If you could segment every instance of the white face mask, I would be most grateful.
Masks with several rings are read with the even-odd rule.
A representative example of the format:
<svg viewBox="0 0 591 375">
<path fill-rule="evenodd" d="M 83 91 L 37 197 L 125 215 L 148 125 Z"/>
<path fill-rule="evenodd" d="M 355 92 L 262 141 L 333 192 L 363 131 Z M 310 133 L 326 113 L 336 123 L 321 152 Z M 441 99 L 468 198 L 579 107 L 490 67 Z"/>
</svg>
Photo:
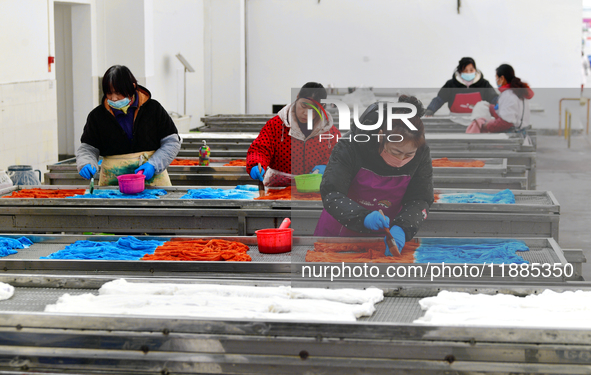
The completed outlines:
<svg viewBox="0 0 591 375">
<path fill-rule="evenodd" d="M 461 73 L 461 78 L 468 82 L 474 81 L 476 73 L 474 72 L 472 73 Z"/>
<path fill-rule="evenodd" d="M 130 101 L 130 99 L 128 98 L 123 98 L 123 99 L 116 101 L 107 100 L 108 104 L 113 108 L 118 109 L 120 109 L 129 105 Z"/>
</svg>

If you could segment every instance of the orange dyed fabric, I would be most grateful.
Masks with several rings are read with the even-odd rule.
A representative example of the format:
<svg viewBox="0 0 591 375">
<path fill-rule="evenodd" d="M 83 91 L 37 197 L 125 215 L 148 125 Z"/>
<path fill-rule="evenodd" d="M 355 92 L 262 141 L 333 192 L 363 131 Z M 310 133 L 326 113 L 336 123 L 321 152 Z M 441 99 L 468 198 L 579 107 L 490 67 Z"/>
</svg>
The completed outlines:
<svg viewBox="0 0 591 375">
<path fill-rule="evenodd" d="M 141 260 L 183 261 L 252 261 L 251 257 L 245 253 L 250 249 L 247 245 L 237 242 L 215 239 L 210 240 L 200 239 L 195 240 L 183 241 L 172 241 L 166 242 L 155 250 L 154 254 L 146 254 Z"/>
<path fill-rule="evenodd" d="M 2 197 L 5 198 L 62 198 L 71 197 L 77 195 L 85 195 L 85 189 L 48 189 L 34 188 L 32 189 L 23 189 L 19 191 L 13 191 L 11 195 Z"/>
<path fill-rule="evenodd" d="M 175 166 L 199 166 L 200 164 L 199 160 L 179 159 L 174 159 L 171 163 L 170 165 Z M 224 166 L 246 166 L 246 160 L 242 159 L 235 159 L 237 160 L 233 160 L 228 163 L 223 165 Z"/>
<path fill-rule="evenodd" d="M 253 199 L 257 200 L 313 200 L 321 200 L 320 193 L 299 193 L 296 188 L 287 187 L 282 189 L 270 189 L 266 192 L 264 196 L 255 198 Z"/>
<path fill-rule="evenodd" d="M 171 163 L 170 165 L 175 166 L 199 166 L 199 160 L 178 159 L 177 159 L 174 159 Z"/>
<path fill-rule="evenodd" d="M 235 159 L 237 160 L 233 160 L 226 164 L 223 165 L 225 166 L 246 166 L 246 160 L 242 159 Z"/>
<path fill-rule="evenodd" d="M 438 202 L 440 198 L 440 195 L 438 194 L 434 194 L 434 202 Z"/>
<path fill-rule="evenodd" d="M 457 161 L 451 161 L 446 157 L 438 159 L 432 159 L 432 167 L 484 167 L 485 162 L 480 160 L 475 160 L 467 162 Z"/>
<path fill-rule="evenodd" d="M 383 241 L 377 241 L 375 242 L 339 243 L 314 243 L 314 250 L 308 250 L 305 258 L 306 262 L 322 262 L 339 263 L 343 262 L 348 263 L 414 263 L 414 251 L 421 245 L 415 241 L 407 242 L 401 252 L 401 257 L 390 257 L 384 255 L 385 249 L 385 245 Z"/>
</svg>

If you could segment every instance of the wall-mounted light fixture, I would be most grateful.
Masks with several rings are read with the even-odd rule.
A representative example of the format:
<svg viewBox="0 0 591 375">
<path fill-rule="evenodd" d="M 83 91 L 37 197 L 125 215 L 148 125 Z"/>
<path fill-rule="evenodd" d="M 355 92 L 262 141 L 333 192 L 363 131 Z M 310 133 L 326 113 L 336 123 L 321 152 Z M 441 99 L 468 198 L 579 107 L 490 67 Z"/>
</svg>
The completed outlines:
<svg viewBox="0 0 591 375">
<path fill-rule="evenodd" d="M 185 58 L 179 53 L 176 56 L 183 65 L 184 67 L 184 110 L 183 114 L 186 115 L 186 86 L 187 88 L 186 79 L 186 73 L 189 72 L 195 72 L 195 71 Z"/>
</svg>

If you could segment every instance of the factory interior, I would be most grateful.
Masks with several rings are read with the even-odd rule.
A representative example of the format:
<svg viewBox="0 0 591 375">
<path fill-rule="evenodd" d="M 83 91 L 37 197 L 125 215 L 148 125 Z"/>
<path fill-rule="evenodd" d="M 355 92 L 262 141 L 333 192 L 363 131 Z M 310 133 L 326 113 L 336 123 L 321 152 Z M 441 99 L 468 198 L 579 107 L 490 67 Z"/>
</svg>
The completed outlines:
<svg viewBox="0 0 591 375">
<path fill-rule="evenodd" d="M 0 211 L 0 374 L 141 375 L 206 374 L 591 374 L 591 199 L 591 145 L 589 131 L 591 104 L 591 0 L 0 0 Z"/>
</svg>

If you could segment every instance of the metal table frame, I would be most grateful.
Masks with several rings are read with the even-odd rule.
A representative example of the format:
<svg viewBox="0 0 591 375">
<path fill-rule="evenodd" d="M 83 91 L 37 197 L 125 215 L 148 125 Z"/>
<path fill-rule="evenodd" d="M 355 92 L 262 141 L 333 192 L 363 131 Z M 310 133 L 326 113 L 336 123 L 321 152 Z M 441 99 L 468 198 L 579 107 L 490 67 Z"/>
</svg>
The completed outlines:
<svg viewBox="0 0 591 375">
<path fill-rule="evenodd" d="M 413 374 L 486 373 L 511 374 L 582 374 L 587 372 L 591 361 L 590 329 L 557 329 L 550 326 L 541 328 L 427 326 L 410 323 L 377 323 L 360 321 L 353 323 L 330 323 L 154 317 L 82 315 L 16 312 L 0 312 L 0 374 L 40 373 L 99 374 L 170 374 L 174 373 L 269 374 L 321 373 L 326 374 L 360 373 L 389 374 L 396 372 Z M 570 283 L 563 285 L 546 283 L 527 287 L 487 284 L 478 284 L 469 289 L 464 285 L 411 285 L 387 291 L 397 301 L 403 301 L 406 296 L 426 296 L 436 294 L 439 289 L 486 293 L 506 293 L 520 295 L 551 289 L 558 291 L 577 290 L 591 290 L 589 283 Z M 38 288 L 44 288 L 43 278 L 38 277 Z"/>
<path fill-rule="evenodd" d="M 101 199 L 8 199 L 0 199 L 0 232 L 87 232 L 171 234 L 212 235 L 249 235 L 262 228 L 278 227 L 284 217 L 291 217 L 296 235 L 312 235 L 322 209 L 322 201 L 279 201 L 223 200 L 144 199 L 140 200 L 126 199 L 105 201 Z M 471 236 L 494 237 L 551 237 L 558 240 L 559 228 L 559 204 L 551 192 L 525 191 L 515 191 L 516 198 L 524 204 L 506 205 L 459 204 L 434 204 L 419 233 L 420 236 L 467 237 Z M 542 204 L 528 204 L 527 198 L 541 198 L 550 203 Z M 179 195 L 188 188 L 168 187 L 167 191 Z M 471 192 L 466 189 L 437 189 L 436 192 Z M 0 191 L 1 196 L 21 187 L 12 187 Z M 43 186 L 48 189 L 73 188 L 72 186 Z M 499 190 L 477 190 L 486 193 L 495 193 Z"/>
</svg>

